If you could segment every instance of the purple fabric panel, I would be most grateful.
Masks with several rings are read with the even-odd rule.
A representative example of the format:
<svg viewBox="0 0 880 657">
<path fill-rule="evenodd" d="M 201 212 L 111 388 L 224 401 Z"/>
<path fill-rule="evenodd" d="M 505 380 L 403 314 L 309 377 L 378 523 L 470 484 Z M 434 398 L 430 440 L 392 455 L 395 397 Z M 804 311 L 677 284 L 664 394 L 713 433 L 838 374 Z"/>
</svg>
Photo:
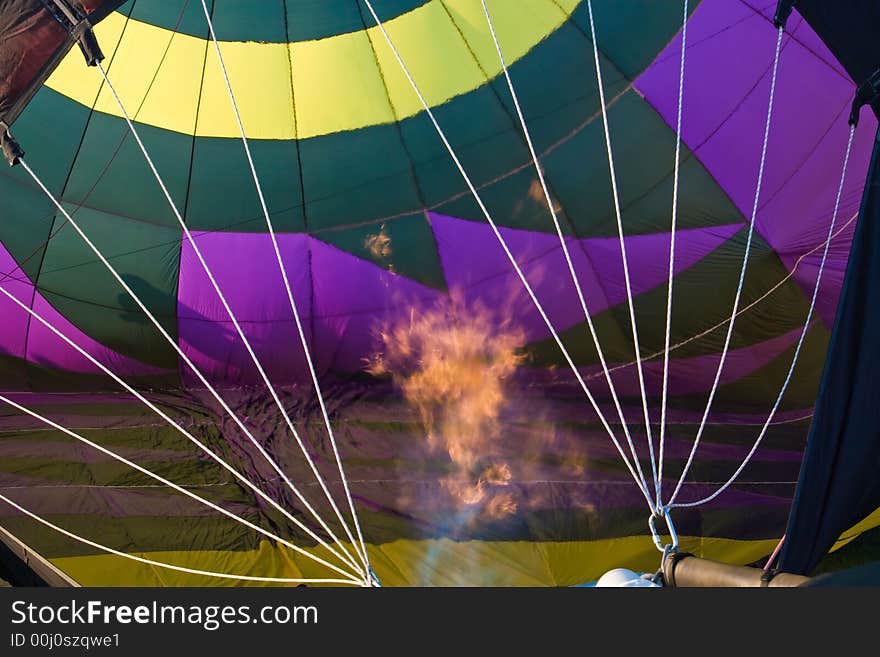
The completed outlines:
<svg viewBox="0 0 880 657">
<path fill-rule="evenodd" d="M 791 270 L 803 254 L 820 247 L 817 253 L 803 258 L 794 275 L 806 295 L 810 296 L 835 199 L 848 131 L 846 120 L 855 86 L 804 20 L 795 14 L 788 25 L 792 34 L 784 37 L 761 197 L 756 227 Z M 747 218 L 751 216 L 770 87 L 770 74 L 777 31 L 767 17 L 773 8 L 766 8 L 763 15 L 742 2 L 704 0 L 689 22 L 682 137 Z M 676 123 L 680 45 L 676 38 L 636 82 L 636 87 L 672 127 Z M 866 111 L 857 133 L 839 216 L 840 226 L 857 212 L 876 122 Z M 845 232 L 836 239 L 817 306 L 825 325 L 831 326 L 849 250 L 851 232 Z"/>
<path fill-rule="evenodd" d="M 301 317 L 307 332 L 316 366 L 322 372 L 332 368 L 350 372 L 360 370 L 376 348 L 374 340 L 375 331 L 410 312 L 411 307 L 430 307 L 442 294 L 305 235 L 285 234 L 277 236 Z M 268 234 L 213 233 L 197 237 L 200 249 L 257 355 L 272 380 L 279 383 L 308 381 L 307 368 Z M 178 315 L 180 340 L 185 352 L 210 379 L 228 382 L 258 383 L 259 377 L 202 268 L 188 244 L 182 249 Z"/>
<path fill-rule="evenodd" d="M 0 323 L 0 353 L 14 356 L 21 358 L 25 358 L 25 337 L 29 315 L 5 295 L 0 294 L 0 311 L 4 320 Z M 4 246 L 0 243 L 0 271 L 14 273 L 11 277 L 3 280 L 0 286 L 24 304 L 30 305 L 34 287 L 28 282 L 24 282 L 24 274 L 17 268 L 17 264 Z"/>
<path fill-rule="evenodd" d="M 445 295 L 317 240 L 311 240 L 312 256 L 311 263 L 314 280 L 315 310 L 315 347 L 318 362 L 322 369 L 330 368 L 350 372 L 364 369 L 365 359 L 377 351 L 376 332 L 410 316 L 411 312 L 429 308 Z"/>
<path fill-rule="evenodd" d="M 271 381 L 305 381 L 306 366 L 290 305 L 269 235 L 264 233 L 205 232 L 194 237 L 199 249 Z M 247 384 L 260 382 L 259 374 L 188 241 L 182 240 L 178 297 L 179 344 L 187 355 L 209 380 Z M 312 300 L 309 270 L 308 236 L 300 234 L 278 234 L 277 238 L 295 301 L 309 338 L 309 322 Z M 196 380 L 189 368 L 181 364 L 187 381 Z"/>
<path fill-rule="evenodd" d="M 27 329 L 29 314 L 4 295 L 0 295 L 0 309 L 3 319 L 0 329 L 0 352 L 20 357 L 47 367 L 83 373 L 101 373 L 100 369 L 64 342 L 36 319 L 32 319 L 29 333 Z M 160 374 L 165 370 L 149 366 L 124 356 L 102 345 L 82 332 L 56 310 L 40 293 L 34 294 L 33 285 L 17 267 L 16 262 L 4 247 L 0 244 L 0 272 L 14 272 L 13 276 L 0 283 L 2 287 L 31 308 L 66 336 L 114 372 L 122 376 Z"/>
<path fill-rule="evenodd" d="M 489 308 L 505 309 L 526 331 L 530 340 L 544 339 L 549 333 L 488 224 L 483 222 L 474 222 L 432 213 L 431 219 L 449 288 L 463 291 L 467 303 L 481 302 Z M 515 229 L 500 230 L 556 329 L 561 331 L 585 321 L 557 235 Z M 581 240 L 569 239 L 570 252 L 590 313 L 594 315 L 627 300 L 618 238 L 592 238 Z M 627 237 L 626 242 L 633 294 L 637 295 L 666 282 L 668 274 L 669 234 L 660 233 Z M 676 246 L 676 272 L 683 271 L 704 257 L 741 229 L 740 224 L 679 231 Z"/>
<path fill-rule="evenodd" d="M 732 349 L 728 352 L 719 385 L 735 382 L 766 365 L 796 343 L 802 329 L 798 328 L 790 332 L 755 345 L 739 349 Z M 683 359 L 670 358 L 669 375 L 669 392 L 674 395 L 681 395 L 704 392 L 711 388 L 720 359 L 720 352 Z M 639 397 L 640 392 L 635 363 L 612 372 L 612 380 L 619 395 Z M 592 394 L 598 399 L 606 400 L 612 398 L 600 366 L 596 365 L 580 370 Z M 662 358 L 643 363 L 646 391 L 649 396 L 659 396 L 662 392 L 662 379 L 663 365 Z M 569 370 L 563 368 L 558 372 L 534 371 L 535 379 L 568 376 Z M 609 362 L 609 368 L 613 370 L 616 364 Z"/>
</svg>

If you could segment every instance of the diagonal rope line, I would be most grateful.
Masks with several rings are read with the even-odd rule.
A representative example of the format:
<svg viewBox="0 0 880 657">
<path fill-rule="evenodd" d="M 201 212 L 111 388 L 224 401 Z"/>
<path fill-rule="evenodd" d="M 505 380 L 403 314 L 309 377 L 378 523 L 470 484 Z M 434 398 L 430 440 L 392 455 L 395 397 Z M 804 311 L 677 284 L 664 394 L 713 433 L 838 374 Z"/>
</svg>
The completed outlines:
<svg viewBox="0 0 880 657">
<path fill-rule="evenodd" d="M 615 408 L 626 438 L 642 486 L 647 490 L 648 485 L 641 467 L 635 447 L 602 349 L 577 275 L 573 263 L 548 186 L 521 107 L 492 19 L 485 0 L 481 0 L 482 6 L 514 105 L 530 154 L 536 170 L 549 211 L 582 309 L 608 385 L 610 390 Z"/>
<path fill-rule="evenodd" d="M 277 239 L 259 180 L 241 118 L 211 18 L 205 0 L 201 0 L 202 5 L 228 93 L 261 206 L 294 319 L 307 364 L 328 434 L 329 439 L 360 545 L 359 549 L 347 525 L 343 523 L 344 528 L 356 549 L 367 571 L 370 572 L 370 564 L 360 524 L 340 456 L 332 427 L 304 330 L 278 244 Z M 341 514 L 331 496 L 330 501 L 337 514 L 341 519 Z"/>
<path fill-rule="evenodd" d="M 233 580 L 283 584 L 333 584 L 362 585 L 357 579 L 343 579 L 285 578 L 267 577 L 208 571 L 170 564 L 123 552 L 88 539 L 82 536 L 58 526 L 24 507 L 0 493 L 0 500 L 41 524 L 61 534 L 78 542 L 114 555 L 140 563 L 184 573 Z"/>
<path fill-rule="evenodd" d="M 592 394 L 586 385 L 580 372 L 512 253 L 507 243 L 487 208 L 474 184 L 471 180 L 441 127 L 429 105 L 374 9 L 371 0 L 363 0 L 376 24 L 419 100 L 428 117 L 471 193 L 536 309 L 544 322 L 579 384 L 634 480 L 643 494 L 649 507 L 653 509 L 652 500 L 647 490 L 643 488 L 638 476 Z"/>
<path fill-rule="evenodd" d="M 644 378 L 633 298 L 623 227 L 617 180 L 614 163 L 602 75 L 591 0 L 587 0 L 587 4 L 600 102 L 611 181 L 613 199 L 615 211 L 627 298 L 627 302 L 631 326 L 638 377 L 653 479 L 656 487 L 658 478 Z"/>
<path fill-rule="evenodd" d="M 670 350 L 675 250 L 675 239 L 677 223 L 679 182 L 681 160 L 680 156 L 682 140 L 681 136 L 682 126 L 684 83 L 687 26 L 688 20 L 688 0 L 684 0 L 681 34 L 681 49 L 676 128 L 676 139 L 670 238 L 670 248 L 668 270 L 668 279 L 662 383 L 660 431 L 658 453 L 658 470 L 656 482 L 656 507 L 662 506 L 662 486 L 667 412 L 669 361 Z"/>
<path fill-rule="evenodd" d="M 270 394 L 307 461 L 312 471 L 328 498 L 332 500 L 326 485 L 304 443 L 294 425 L 254 350 L 207 263 L 166 186 L 127 112 L 121 100 L 103 68 L 99 62 L 98 68 L 127 123 L 130 130 L 177 220 L 187 240 L 218 297 Z M 346 547 L 334 536 L 341 549 L 350 556 Z M 340 514 L 340 522 L 345 523 Z M 325 526 L 325 531 L 331 531 Z M 350 540 L 354 540 L 349 533 Z"/>
<path fill-rule="evenodd" d="M 343 549 L 345 556 L 337 552 L 320 537 L 244 475 L 240 473 L 221 457 L 181 426 L 157 406 L 118 376 L 102 363 L 47 320 L 0 285 L 0 292 L 28 313 L 43 325 L 95 365 L 170 425 L 253 492 L 280 512 L 298 527 L 304 531 L 332 554 L 357 571 L 359 567 Z M 153 426 L 165 426 L 162 424 Z"/>
<path fill-rule="evenodd" d="M 284 545 L 294 551 L 305 556 L 330 569 L 354 580 L 356 576 L 279 536 L 251 522 L 187 489 L 180 486 L 163 477 L 88 439 L 42 415 L 0 394 L 0 400 L 18 410 L 54 428 L 149 477 L 226 516 L 263 535 Z"/>
<path fill-rule="evenodd" d="M 717 490 L 713 494 L 693 502 L 675 504 L 673 496 L 666 508 L 676 507 L 680 508 L 697 506 L 708 502 L 714 499 L 726 490 L 733 483 L 748 464 L 759 446 L 780 405 L 791 379 L 814 312 L 823 273 L 838 213 L 855 132 L 855 125 L 851 126 L 833 214 L 829 226 L 828 233 L 818 271 L 817 276 L 804 326 L 801 332 L 787 373 L 779 393 L 774 403 L 769 415 L 752 447 L 740 465 L 731 477 Z"/>
<path fill-rule="evenodd" d="M 299 499 L 310 509 L 312 508 L 287 476 L 261 445 L 220 395 L 148 308 L 86 234 L 79 225 L 72 217 L 36 174 L 22 158 L 18 161 L 48 197 L 63 214 L 71 225 L 120 285 L 144 313 L 168 343 L 193 372 L 261 454 Z M 324 523 L 321 517 L 312 510 L 312 513 L 320 523 Z"/>
<path fill-rule="evenodd" d="M 800 255 L 785 276 L 776 283 L 760 296 L 747 305 L 739 309 L 737 316 L 741 316 L 758 305 L 795 276 L 800 266 L 805 259 L 822 249 L 824 245 L 824 240 L 809 250 Z M 670 346 L 670 352 L 678 349 L 702 338 L 731 322 L 729 317 L 710 327 L 675 344 Z M 858 212 L 849 218 L 842 226 L 835 231 L 832 240 L 840 236 L 853 223 L 858 219 Z M 610 372 L 633 366 L 635 361 L 618 364 L 610 368 Z M 647 356 L 643 360 L 648 361 L 664 355 L 662 349 Z M 598 377 L 602 374 L 596 373 L 586 377 L 587 381 Z"/>
<path fill-rule="evenodd" d="M 770 92 L 762 144 L 760 161 L 755 194 L 741 269 L 730 320 L 718 366 L 703 415 L 689 456 L 668 504 L 673 504 L 689 471 L 702 436 L 717 390 L 729 348 L 744 284 L 757 214 L 764 173 L 776 87 L 778 68 L 784 31 L 783 27 L 779 26 L 772 69 Z"/>
</svg>

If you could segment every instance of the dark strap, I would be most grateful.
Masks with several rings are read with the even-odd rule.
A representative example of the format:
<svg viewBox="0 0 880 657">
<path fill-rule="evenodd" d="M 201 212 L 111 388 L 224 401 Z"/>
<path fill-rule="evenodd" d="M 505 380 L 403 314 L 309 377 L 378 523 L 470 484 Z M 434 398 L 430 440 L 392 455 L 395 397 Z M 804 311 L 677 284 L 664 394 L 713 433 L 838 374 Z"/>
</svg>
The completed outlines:
<svg viewBox="0 0 880 657">
<path fill-rule="evenodd" d="M 20 159 L 24 157 L 24 152 L 18 143 L 14 138 L 9 131 L 9 127 L 4 123 L 0 121 L 0 150 L 10 166 L 15 166 Z"/>
<path fill-rule="evenodd" d="M 661 565 L 661 570 L 663 574 L 663 578 L 665 586 L 676 587 L 675 576 L 675 567 L 678 562 L 685 558 L 695 556 L 691 553 L 672 550 L 666 554 Z"/>
<path fill-rule="evenodd" d="M 877 69 L 873 74 L 858 87 L 849 118 L 849 124 L 853 126 L 857 125 L 861 108 L 865 105 L 874 105 L 880 102 L 880 69 Z"/>
<path fill-rule="evenodd" d="M 58 22 L 75 38 L 89 66 L 95 66 L 105 59 L 93 31 L 91 22 L 77 7 L 68 0 L 41 0 L 53 14 Z"/>
<path fill-rule="evenodd" d="M 778 29 L 785 26 L 788 19 L 791 14 L 795 4 L 795 0 L 780 0 L 777 5 L 777 8 L 773 20 L 774 26 Z"/>
</svg>

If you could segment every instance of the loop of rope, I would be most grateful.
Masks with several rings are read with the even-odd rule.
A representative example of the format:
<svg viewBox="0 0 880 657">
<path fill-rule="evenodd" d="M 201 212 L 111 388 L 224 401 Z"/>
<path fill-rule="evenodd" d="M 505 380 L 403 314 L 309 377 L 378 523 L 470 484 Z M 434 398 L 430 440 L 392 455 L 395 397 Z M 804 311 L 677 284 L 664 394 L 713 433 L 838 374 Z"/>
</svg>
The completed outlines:
<svg viewBox="0 0 880 657">
<path fill-rule="evenodd" d="M 668 506 L 660 507 L 657 512 L 650 515 L 648 522 L 654 544 L 659 551 L 665 555 L 672 551 L 678 550 L 679 544 L 679 539 Z M 667 531 L 670 537 L 670 543 L 664 544 L 660 535 L 656 527 L 656 519 L 664 519 L 666 525 Z"/>
</svg>

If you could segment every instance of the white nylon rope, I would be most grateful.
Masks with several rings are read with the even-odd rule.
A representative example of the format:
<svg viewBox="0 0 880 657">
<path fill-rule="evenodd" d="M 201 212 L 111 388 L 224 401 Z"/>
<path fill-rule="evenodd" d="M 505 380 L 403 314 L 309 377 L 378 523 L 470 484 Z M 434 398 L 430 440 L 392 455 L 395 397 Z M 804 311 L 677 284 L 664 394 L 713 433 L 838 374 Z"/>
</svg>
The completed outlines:
<svg viewBox="0 0 880 657">
<path fill-rule="evenodd" d="M 760 296 L 749 304 L 739 309 L 737 316 L 741 316 L 756 306 L 785 284 L 789 280 L 795 276 L 803 260 L 822 249 L 824 245 L 824 240 L 810 250 L 800 255 L 786 275 Z M 671 346 L 669 351 L 674 351 L 694 341 L 699 339 L 728 324 L 729 318 L 714 325 Z M 831 239 L 839 237 L 858 217 L 858 212 L 848 219 L 846 223 L 836 230 Z M 635 365 L 635 361 L 615 365 L 609 371 L 614 371 Z M 646 356 L 645 361 L 664 355 L 662 350 Z M 587 377 L 588 381 L 601 375 L 597 373 Z"/>
<path fill-rule="evenodd" d="M 159 475 L 92 441 L 40 414 L 0 394 L 0 400 L 11 406 L 91 447 L 169 487 L 267 537 L 274 540 L 332 570 L 352 579 L 357 579 L 354 575 L 282 538 L 273 533 L 258 526 L 187 489 L 182 487 Z"/>
<path fill-rule="evenodd" d="M 176 422 L 156 405 L 127 383 L 47 320 L 0 285 L 0 292 L 24 310 L 96 366 L 163 419 L 207 455 L 262 499 L 271 505 L 335 556 L 360 573 L 358 564 L 349 557 L 347 553 L 341 554 L 336 551 L 314 532 L 246 477 L 240 473 L 223 459 Z M 152 426 L 165 426 L 164 423 Z M 339 543 L 338 539 L 333 536 L 334 540 Z"/>
<path fill-rule="evenodd" d="M 556 232 L 580 303 L 610 391 L 616 411 L 625 435 L 642 486 L 647 490 L 648 485 L 641 467 L 635 447 L 611 376 L 577 275 L 571 257 L 543 171 L 512 81 L 495 28 L 485 0 L 481 0 L 482 5 L 501 65 L 528 148 L 531 155 Z"/>
<path fill-rule="evenodd" d="M 362 582 L 356 579 L 326 579 L 304 578 L 280 578 L 245 575 L 207 571 L 169 564 L 119 551 L 99 543 L 92 541 L 58 526 L 13 501 L 1 493 L 0 500 L 4 502 L 45 526 L 67 537 L 84 544 L 120 557 L 148 565 L 190 574 L 234 580 L 287 584 L 333 584 L 362 585 Z"/>
<path fill-rule="evenodd" d="M 606 420 L 593 396 L 586 385 L 582 376 L 524 274 L 515 259 L 497 225 L 489 212 L 476 188 L 464 168 L 426 100 L 374 9 L 371 0 L 363 0 L 420 102 L 422 106 L 475 200 L 529 296 L 576 378 L 634 480 L 644 495 L 649 508 L 653 508 L 651 498 L 647 490 L 643 488 L 636 473 L 613 431 Z"/>
<path fill-rule="evenodd" d="M 284 419 L 326 496 L 334 504 L 328 490 L 313 460 L 287 412 L 276 391 L 227 301 L 176 205 L 114 87 L 99 62 L 98 68 L 127 123 L 129 128 L 176 218 L 187 240 L 206 274 L 256 368 Z M 349 555 L 347 548 L 334 536 L 341 549 Z M 339 519 L 347 529 L 345 521 L 337 511 Z M 349 532 L 349 540 L 355 541 Z M 333 536 L 329 528 L 323 527 Z M 303 504 L 309 504 L 303 500 Z"/>
<path fill-rule="evenodd" d="M 676 504 L 672 498 L 666 508 L 681 508 L 698 506 L 714 499 L 722 493 L 735 481 L 746 466 L 759 446 L 780 405 L 792 377 L 799 355 L 813 316 L 819 289 L 838 213 L 855 132 L 855 126 L 851 126 L 834 209 L 816 279 L 807 316 L 793 355 L 792 361 L 782 386 L 768 417 L 752 447 L 740 465 L 731 477 L 717 490 L 713 494 L 693 502 Z"/>
<path fill-rule="evenodd" d="M 656 484 L 656 507 L 662 506 L 662 489 L 667 405 L 669 361 L 671 333 L 676 226 L 677 224 L 678 197 L 680 166 L 681 134 L 683 107 L 684 80 L 688 15 L 688 0 L 684 0 L 681 34 L 681 49 L 676 130 L 676 140 L 671 223 L 666 315 L 662 387 L 660 433 L 658 455 L 658 474 Z"/>
<path fill-rule="evenodd" d="M 672 495 L 669 504 L 674 503 L 691 466 L 703 432 L 718 386 L 729 348 L 744 283 L 757 214 L 764 172 L 776 86 L 778 68 L 784 31 L 784 27 L 779 27 L 772 70 L 770 93 L 762 145 L 760 162 L 755 194 L 741 270 L 730 320 L 718 367 L 708 399 L 690 454 Z"/>
<path fill-rule="evenodd" d="M 634 306 L 622 221 L 618 190 L 609 129 L 602 76 L 591 0 L 587 0 L 593 51 L 598 83 L 599 97 L 605 136 L 606 147 L 611 179 L 612 193 L 615 210 L 627 297 L 627 301 L 634 344 L 634 349 L 645 423 L 649 454 L 654 482 L 656 489 L 658 479 L 647 399 Z"/>
<path fill-rule="evenodd" d="M 62 213 L 84 241 L 101 261 L 108 270 L 150 320 L 163 337 L 189 367 L 238 426 L 293 492 L 313 514 L 320 524 L 324 522 L 312 508 L 283 471 L 253 436 L 247 428 L 181 348 L 144 304 L 107 259 L 88 237 L 72 217 L 22 158 L 18 161 L 48 197 Z"/>
<path fill-rule="evenodd" d="M 201 0 L 203 9 L 238 126 L 244 148 L 281 274 L 311 377 L 328 434 L 329 439 L 360 544 L 359 555 L 367 571 L 371 570 L 369 560 L 359 521 L 343 466 L 326 406 L 298 310 L 296 305 L 265 200 L 250 150 L 240 115 L 210 15 L 205 0 Z M 342 523 L 346 532 L 357 550 L 357 543 L 351 535 L 347 525 Z M 334 510 L 342 518 L 334 501 L 330 498 Z"/>
</svg>

